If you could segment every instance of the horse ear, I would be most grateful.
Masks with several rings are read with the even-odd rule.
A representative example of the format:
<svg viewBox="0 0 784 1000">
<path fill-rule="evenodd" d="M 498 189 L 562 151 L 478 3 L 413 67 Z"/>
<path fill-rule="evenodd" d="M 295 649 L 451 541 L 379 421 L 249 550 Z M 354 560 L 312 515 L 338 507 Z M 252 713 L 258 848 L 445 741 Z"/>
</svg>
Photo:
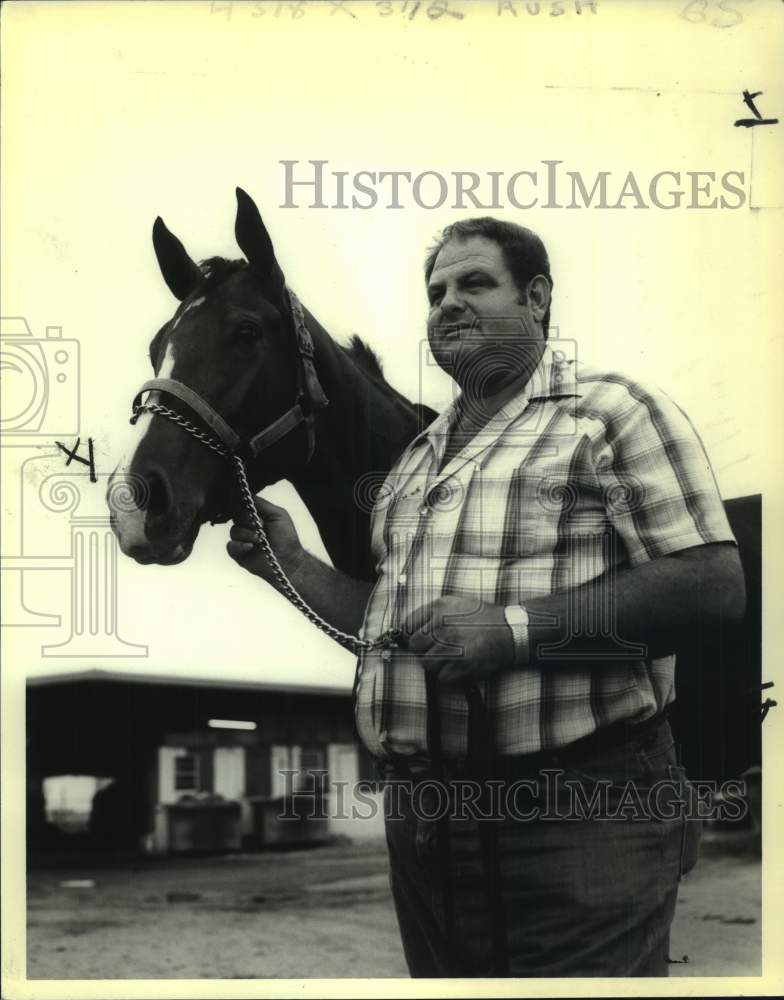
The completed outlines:
<svg viewBox="0 0 784 1000">
<path fill-rule="evenodd" d="M 155 252 L 165 282 L 176 298 L 183 301 L 193 289 L 202 276 L 200 269 L 189 256 L 181 242 L 169 231 L 161 218 L 157 217 L 153 226 L 152 235 Z"/>
<path fill-rule="evenodd" d="M 237 204 L 237 212 L 235 224 L 235 235 L 237 243 L 254 271 L 265 281 L 272 281 L 276 284 L 283 284 L 283 275 L 275 257 L 273 245 L 256 205 L 252 198 L 243 190 L 237 186 L 236 190 Z"/>
</svg>

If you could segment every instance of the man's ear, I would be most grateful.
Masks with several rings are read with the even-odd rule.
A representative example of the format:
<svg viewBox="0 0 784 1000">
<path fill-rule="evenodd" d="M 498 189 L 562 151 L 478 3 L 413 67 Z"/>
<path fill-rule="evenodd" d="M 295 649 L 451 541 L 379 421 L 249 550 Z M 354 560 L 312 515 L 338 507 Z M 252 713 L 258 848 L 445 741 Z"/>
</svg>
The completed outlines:
<svg viewBox="0 0 784 1000">
<path fill-rule="evenodd" d="M 542 322 L 550 305 L 551 295 L 551 284 L 545 276 L 540 274 L 531 279 L 528 283 L 526 289 L 528 301 L 535 320 L 540 323 Z"/>
</svg>

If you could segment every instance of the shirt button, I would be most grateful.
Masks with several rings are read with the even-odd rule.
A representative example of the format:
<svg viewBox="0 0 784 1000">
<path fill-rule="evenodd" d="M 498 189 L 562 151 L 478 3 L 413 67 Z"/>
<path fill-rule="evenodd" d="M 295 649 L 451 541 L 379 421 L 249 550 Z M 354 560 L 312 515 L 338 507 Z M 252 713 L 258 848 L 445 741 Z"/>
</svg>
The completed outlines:
<svg viewBox="0 0 784 1000">
<path fill-rule="evenodd" d="M 424 505 L 419 508 L 419 512 L 418 512 L 421 517 L 427 516 L 430 512 L 430 508 Z"/>
<path fill-rule="evenodd" d="M 398 582 L 401 584 L 405 585 L 407 581 L 407 575 L 405 572 L 398 575 Z"/>
</svg>

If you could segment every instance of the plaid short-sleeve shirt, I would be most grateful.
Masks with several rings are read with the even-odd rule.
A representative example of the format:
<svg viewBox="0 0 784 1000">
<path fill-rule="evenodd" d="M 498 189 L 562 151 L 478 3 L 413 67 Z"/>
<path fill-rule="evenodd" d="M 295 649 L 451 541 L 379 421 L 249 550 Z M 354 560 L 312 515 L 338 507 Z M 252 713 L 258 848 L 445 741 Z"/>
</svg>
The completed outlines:
<svg viewBox="0 0 784 1000">
<path fill-rule="evenodd" d="M 694 546 L 734 540 L 706 453 L 687 416 L 664 394 L 616 373 L 595 371 L 567 360 L 555 346 L 547 346 L 532 378 L 439 473 L 454 404 L 410 444 L 386 479 L 373 512 L 371 531 L 378 578 L 366 610 L 362 636 L 375 639 L 421 605 L 444 595 L 470 596 L 504 606 L 576 588 L 592 579 Z M 514 669 L 484 681 L 485 698 L 493 717 L 497 752 L 503 755 L 529 753 L 564 745 L 619 720 L 643 721 L 674 699 L 674 657 L 653 659 L 613 634 L 611 599 L 602 601 L 575 603 L 567 623 L 567 634 L 595 630 L 604 646 L 601 663 L 583 667 L 567 641 L 548 653 L 559 664 L 553 669 Z M 359 734 L 372 754 L 427 754 L 424 669 L 416 656 L 396 648 L 386 660 L 377 650 L 359 657 L 355 709 Z M 442 747 L 447 758 L 466 755 L 467 706 L 462 690 L 445 684 L 439 691 Z"/>
</svg>

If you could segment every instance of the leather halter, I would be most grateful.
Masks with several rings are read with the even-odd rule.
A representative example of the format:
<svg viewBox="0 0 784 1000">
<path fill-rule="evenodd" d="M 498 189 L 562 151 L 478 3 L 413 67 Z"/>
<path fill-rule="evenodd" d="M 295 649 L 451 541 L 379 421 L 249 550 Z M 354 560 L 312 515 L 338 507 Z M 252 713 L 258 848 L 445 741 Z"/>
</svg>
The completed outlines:
<svg viewBox="0 0 784 1000">
<path fill-rule="evenodd" d="M 307 437 L 306 464 L 312 457 L 315 446 L 315 431 L 314 410 L 328 405 L 328 400 L 319 381 L 314 362 L 314 350 L 312 338 L 306 327 L 303 308 L 292 290 L 285 288 L 292 317 L 298 358 L 297 373 L 297 394 L 294 404 L 284 413 L 260 432 L 245 439 L 193 389 L 174 379 L 156 378 L 145 381 L 133 400 L 133 424 L 144 409 L 142 398 L 146 391 L 160 391 L 175 397 L 188 406 L 204 423 L 228 451 L 234 454 L 244 452 L 252 459 L 304 423 Z"/>
</svg>

